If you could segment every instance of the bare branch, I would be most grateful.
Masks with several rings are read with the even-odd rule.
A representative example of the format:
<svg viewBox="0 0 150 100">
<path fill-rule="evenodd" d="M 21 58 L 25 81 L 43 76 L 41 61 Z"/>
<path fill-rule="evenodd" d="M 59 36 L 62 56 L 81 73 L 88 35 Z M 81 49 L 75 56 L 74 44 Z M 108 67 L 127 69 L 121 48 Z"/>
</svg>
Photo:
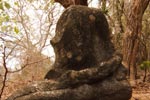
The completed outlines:
<svg viewBox="0 0 150 100">
<path fill-rule="evenodd" d="M 6 83 L 8 71 L 6 64 L 6 54 L 5 56 L 6 52 L 6 47 L 4 47 L 3 56 L 3 66 L 5 70 L 4 76 L 3 83 L 0 94 L 0 99 L 1 99 L 3 94 Z"/>
</svg>

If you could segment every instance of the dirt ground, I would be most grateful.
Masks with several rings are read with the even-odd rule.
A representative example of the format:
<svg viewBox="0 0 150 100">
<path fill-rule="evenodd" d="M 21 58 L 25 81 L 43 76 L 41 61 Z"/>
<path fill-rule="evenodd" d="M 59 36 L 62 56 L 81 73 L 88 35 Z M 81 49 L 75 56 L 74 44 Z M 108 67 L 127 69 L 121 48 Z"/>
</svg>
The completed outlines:
<svg viewBox="0 0 150 100">
<path fill-rule="evenodd" d="M 146 82 L 142 82 L 142 79 L 139 79 L 137 82 L 136 86 L 134 88 L 133 86 L 133 91 L 131 100 L 150 100 L 150 75 L 148 75 L 147 80 Z"/>
<path fill-rule="evenodd" d="M 131 100 L 150 100 L 150 91 L 134 91 L 132 95 L 132 96 Z"/>
</svg>

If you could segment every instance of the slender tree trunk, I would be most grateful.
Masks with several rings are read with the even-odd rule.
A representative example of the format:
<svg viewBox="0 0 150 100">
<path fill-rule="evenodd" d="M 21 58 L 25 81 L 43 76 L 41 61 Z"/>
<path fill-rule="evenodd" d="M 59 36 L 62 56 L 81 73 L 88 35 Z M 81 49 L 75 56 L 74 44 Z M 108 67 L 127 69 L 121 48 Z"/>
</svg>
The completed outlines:
<svg viewBox="0 0 150 100">
<path fill-rule="evenodd" d="M 146 80 L 147 72 L 147 68 L 145 67 L 144 69 L 144 73 L 143 82 L 147 81 Z"/>
<path fill-rule="evenodd" d="M 122 20 L 123 12 L 124 1 L 122 0 L 117 0 L 113 1 L 113 18 L 114 22 L 113 31 L 115 35 L 114 36 L 114 43 L 117 50 L 121 51 L 122 45 L 122 34 L 124 33 L 123 24 Z"/>
<path fill-rule="evenodd" d="M 140 37 L 142 33 L 141 34 L 142 26 L 142 19 L 144 12 L 148 5 L 150 1 L 150 0 L 133 0 L 129 2 L 128 2 L 126 6 L 125 6 L 126 8 L 129 7 L 129 9 L 125 11 L 127 11 L 126 16 L 127 23 L 126 27 L 126 31 L 124 35 L 123 46 L 123 53 L 124 57 L 123 61 L 124 65 L 128 68 L 128 74 L 131 81 L 132 79 L 132 81 L 136 79 L 136 56 L 138 52 L 139 38 Z"/>
</svg>

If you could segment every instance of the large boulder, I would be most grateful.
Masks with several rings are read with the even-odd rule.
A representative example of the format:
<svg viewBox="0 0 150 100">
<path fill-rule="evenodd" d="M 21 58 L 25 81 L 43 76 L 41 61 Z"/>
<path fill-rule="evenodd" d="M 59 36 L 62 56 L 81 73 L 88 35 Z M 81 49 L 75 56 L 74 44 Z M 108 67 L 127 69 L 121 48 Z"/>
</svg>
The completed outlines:
<svg viewBox="0 0 150 100">
<path fill-rule="evenodd" d="M 122 60 L 122 56 L 120 54 L 116 53 L 112 43 L 111 44 L 111 39 L 108 24 L 106 19 L 103 13 L 98 9 L 90 8 L 83 6 L 72 6 L 67 9 L 64 12 L 61 16 L 57 24 L 56 32 L 56 36 L 50 41 L 54 49 L 56 56 L 56 60 L 52 69 L 47 73 L 45 77 L 48 80 L 38 82 L 34 82 L 34 83 L 19 90 L 12 94 L 7 100 L 129 100 L 131 96 L 132 90 L 126 78 L 126 70 L 122 64 L 121 65 Z"/>
</svg>

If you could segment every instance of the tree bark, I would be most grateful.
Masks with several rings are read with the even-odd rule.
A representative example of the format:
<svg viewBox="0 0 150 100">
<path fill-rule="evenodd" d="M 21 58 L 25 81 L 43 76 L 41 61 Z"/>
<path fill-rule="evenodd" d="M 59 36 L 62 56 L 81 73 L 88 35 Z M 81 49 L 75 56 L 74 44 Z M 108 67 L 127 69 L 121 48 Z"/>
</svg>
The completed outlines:
<svg viewBox="0 0 150 100">
<path fill-rule="evenodd" d="M 54 2 L 58 2 L 59 3 L 65 8 L 67 8 L 72 5 L 81 5 L 88 6 L 88 1 L 86 0 L 54 0 Z"/>
<path fill-rule="evenodd" d="M 123 56 L 123 61 L 124 65 L 128 68 L 128 74 L 131 81 L 132 79 L 132 81 L 136 79 L 136 56 L 138 52 L 138 47 L 140 40 L 139 42 L 139 37 L 140 37 L 142 33 L 141 34 L 142 26 L 142 19 L 144 12 L 148 5 L 150 1 L 150 0 L 133 0 L 129 2 L 128 2 L 126 6 L 125 6 L 127 9 L 125 14 L 126 16 L 127 23 L 126 27 L 126 31 L 124 35 L 123 46 L 124 47 L 123 50 L 124 58 Z M 129 6 L 129 10 L 128 8 L 127 6 Z"/>
</svg>

